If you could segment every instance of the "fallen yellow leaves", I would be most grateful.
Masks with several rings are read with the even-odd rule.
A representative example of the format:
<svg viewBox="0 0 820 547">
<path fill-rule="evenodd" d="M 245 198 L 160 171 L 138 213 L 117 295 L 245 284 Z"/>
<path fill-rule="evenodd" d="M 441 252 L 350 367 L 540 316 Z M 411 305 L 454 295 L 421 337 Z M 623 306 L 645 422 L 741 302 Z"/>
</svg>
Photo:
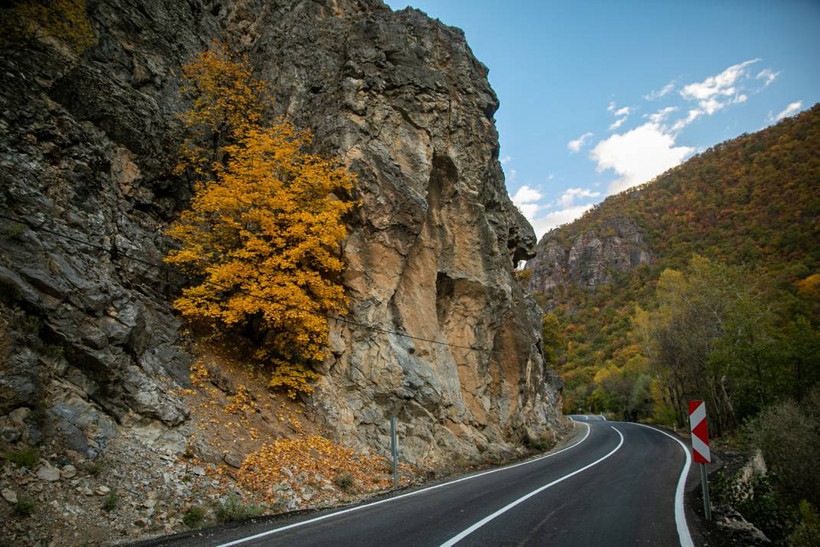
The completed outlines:
<svg viewBox="0 0 820 547">
<path fill-rule="evenodd" d="M 202 359 L 197 359 L 191 366 L 190 378 L 193 386 L 198 387 L 204 386 L 210 379 L 210 377 L 206 367 Z"/>
<path fill-rule="evenodd" d="M 245 386 L 240 384 L 235 395 L 229 397 L 229 403 L 224 408 L 225 412 L 235 414 L 242 414 L 257 412 L 257 405 L 253 397 L 249 391 Z"/>
<path fill-rule="evenodd" d="M 266 503 L 277 502 L 276 486 L 281 483 L 292 483 L 302 488 L 309 488 L 338 495 L 340 489 L 346 494 L 384 489 L 390 487 L 389 466 L 386 458 L 358 455 L 352 450 L 336 444 L 324 437 L 317 435 L 278 440 L 271 444 L 264 445 L 261 449 L 247 457 L 239 472 L 239 481 L 265 498 Z"/>
</svg>

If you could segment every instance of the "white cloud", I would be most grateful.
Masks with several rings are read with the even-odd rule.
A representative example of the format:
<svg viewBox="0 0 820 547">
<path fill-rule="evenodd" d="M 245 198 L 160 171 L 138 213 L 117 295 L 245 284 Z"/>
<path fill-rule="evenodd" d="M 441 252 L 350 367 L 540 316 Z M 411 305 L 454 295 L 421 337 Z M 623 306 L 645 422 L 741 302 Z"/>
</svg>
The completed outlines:
<svg viewBox="0 0 820 547">
<path fill-rule="evenodd" d="M 759 72 L 755 79 L 764 80 L 764 86 L 768 86 L 770 84 L 779 76 L 781 72 L 774 72 L 768 68 L 766 68 Z"/>
<path fill-rule="evenodd" d="M 675 85 L 674 81 L 669 83 L 659 90 L 652 91 L 646 95 L 644 95 L 644 99 L 651 101 L 665 96 L 669 93 L 674 90 Z"/>
<path fill-rule="evenodd" d="M 648 116 L 651 122 L 655 124 L 659 124 L 666 120 L 667 117 L 672 113 L 678 110 L 678 107 L 673 106 L 669 106 L 662 109 Z"/>
<path fill-rule="evenodd" d="M 601 196 L 600 192 L 595 192 L 588 189 L 580 188 L 568 188 L 556 202 L 557 205 L 566 209 L 572 207 L 576 199 L 581 198 L 595 198 Z"/>
<path fill-rule="evenodd" d="M 567 145 L 568 149 L 573 153 L 577 153 L 593 135 L 592 131 L 582 134 L 579 138 L 569 141 Z"/>
<path fill-rule="evenodd" d="M 717 75 L 708 77 L 703 81 L 686 85 L 680 92 L 681 96 L 688 100 L 706 100 L 718 96 L 733 96 L 736 92 L 735 85 L 742 79 L 748 76 L 748 72 L 747 67 L 761 60 L 759 59 L 754 59 L 728 67 L 721 73 Z"/>
<path fill-rule="evenodd" d="M 595 205 L 589 204 L 574 206 L 561 210 L 553 212 L 543 216 L 535 218 L 530 221 L 535 231 L 536 236 L 539 240 L 545 233 L 554 228 L 580 218 L 583 214 Z"/>
<path fill-rule="evenodd" d="M 538 204 L 534 203 L 528 203 L 524 204 L 517 205 L 519 210 L 526 219 L 531 222 L 535 215 L 541 208 Z"/>
<path fill-rule="evenodd" d="M 646 123 L 623 134 L 616 134 L 598 143 L 590 153 L 590 158 L 596 161 L 599 173 L 611 168 L 621 177 L 611 183 L 608 190 L 611 195 L 636 185 L 649 181 L 666 170 L 677 165 L 687 156 L 693 152 L 693 148 L 682 146 L 675 146 L 675 141 L 673 136 L 654 123 Z"/>
<path fill-rule="evenodd" d="M 690 110 L 687 118 L 677 121 L 672 128 L 673 132 L 678 131 L 689 124 L 701 115 L 705 114 L 710 116 L 729 105 L 746 102 L 748 96 L 742 92 L 744 88 L 742 84 L 751 77 L 748 67 L 761 60 L 756 58 L 729 67 L 719 74 L 707 78 L 701 82 L 692 83 L 683 87 L 680 92 L 681 97 L 689 101 L 697 101 L 698 105 L 697 109 Z M 757 75 L 756 79 L 771 78 L 766 85 L 777 76 L 768 69 L 764 69 Z"/>
<path fill-rule="evenodd" d="M 797 101 L 792 103 L 791 103 L 782 111 L 774 118 L 774 121 L 779 121 L 785 118 L 793 115 L 800 111 L 803 105 L 802 101 Z"/>
<path fill-rule="evenodd" d="M 499 160 L 502 165 L 504 165 L 512 161 L 512 157 L 509 155 L 507 155 Z"/>
<path fill-rule="evenodd" d="M 510 169 L 508 174 L 507 177 L 507 181 L 508 183 L 512 183 L 516 180 L 517 176 L 517 170 L 515 169 Z"/>
<path fill-rule="evenodd" d="M 623 124 L 627 119 L 627 117 L 623 117 L 616 120 L 609 126 L 609 130 L 612 131 L 616 130 L 622 126 Z"/>
<path fill-rule="evenodd" d="M 708 99 L 703 100 L 699 103 L 702 109 L 707 115 L 711 115 L 723 108 L 726 105 L 713 97 Z"/>
<path fill-rule="evenodd" d="M 544 197 L 541 192 L 534 188 L 525 185 L 520 187 L 512 197 L 513 202 L 527 219 L 531 221 L 537 212 L 544 207 L 537 203 Z"/>
<path fill-rule="evenodd" d="M 617 107 L 615 102 L 610 102 L 606 110 L 611 113 L 612 116 L 618 118 L 608 127 L 609 131 L 614 131 L 618 129 L 627 121 L 628 117 L 632 111 L 632 108 L 627 106 L 619 108 Z"/>
<path fill-rule="evenodd" d="M 519 188 L 512 198 L 513 202 L 517 205 L 527 203 L 538 202 L 544 196 L 538 190 L 525 185 Z"/>
<path fill-rule="evenodd" d="M 685 127 L 690 124 L 699 117 L 705 112 L 697 109 L 693 109 L 689 111 L 687 117 L 679 120 L 670 128 L 670 133 L 676 133 Z"/>
</svg>

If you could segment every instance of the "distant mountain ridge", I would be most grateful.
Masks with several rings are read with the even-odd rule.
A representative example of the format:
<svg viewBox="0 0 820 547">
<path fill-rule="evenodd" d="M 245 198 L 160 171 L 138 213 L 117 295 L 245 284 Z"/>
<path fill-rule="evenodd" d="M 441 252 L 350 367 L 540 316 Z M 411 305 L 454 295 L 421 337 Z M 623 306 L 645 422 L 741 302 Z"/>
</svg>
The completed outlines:
<svg viewBox="0 0 820 547">
<path fill-rule="evenodd" d="M 644 185 L 610 197 L 576 221 L 548 232 L 538 243 L 537 254 L 525 267 L 532 272 L 528 284 L 545 310 L 556 314 L 563 331 L 564 346 L 558 349 L 558 364 L 567 386 L 566 399 L 570 404 L 572 387 L 592 384 L 596 371 L 612 364 L 620 367 L 636 350 L 630 347 L 629 332 L 635 305 L 646 306 L 652 297 L 659 275 L 665 268 L 683 269 L 695 254 L 760 273 L 780 287 L 793 291 L 795 283 L 819 271 L 820 255 L 820 103 L 809 110 L 756 133 L 721 143 Z"/>
<path fill-rule="evenodd" d="M 567 284 L 594 289 L 613 280 L 614 273 L 629 270 L 641 264 L 662 264 L 667 267 L 681 266 L 695 252 L 733 263 L 754 264 L 769 259 L 768 268 L 792 279 L 816 271 L 820 258 L 818 216 L 820 197 L 817 186 L 820 181 L 820 104 L 810 110 L 759 132 L 721 143 L 662 175 L 654 181 L 610 197 L 577 221 L 550 231 L 539 241 L 536 257 L 527 262 L 527 269 L 532 270 L 530 289 L 547 294 L 555 288 Z"/>
</svg>

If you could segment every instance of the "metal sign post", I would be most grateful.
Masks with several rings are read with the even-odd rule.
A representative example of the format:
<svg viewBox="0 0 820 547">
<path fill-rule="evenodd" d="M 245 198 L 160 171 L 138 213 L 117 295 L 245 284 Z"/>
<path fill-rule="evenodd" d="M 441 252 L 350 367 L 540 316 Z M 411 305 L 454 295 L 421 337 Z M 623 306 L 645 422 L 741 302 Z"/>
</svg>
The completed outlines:
<svg viewBox="0 0 820 547">
<path fill-rule="evenodd" d="M 707 520 L 711 520 L 711 506 L 709 498 L 708 477 L 706 466 L 711 460 L 708 433 L 708 425 L 706 417 L 706 407 L 704 401 L 699 400 L 695 401 L 689 401 L 689 414 L 694 461 L 701 465 L 701 477 L 704 505 L 705 516 Z"/>
<path fill-rule="evenodd" d="M 391 427 L 391 446 L 393 470 L 393 490 L 398 489 L 398 455 L 397 432 L 397 417 L 392 417 L 390 421 Z"/>
</svg>

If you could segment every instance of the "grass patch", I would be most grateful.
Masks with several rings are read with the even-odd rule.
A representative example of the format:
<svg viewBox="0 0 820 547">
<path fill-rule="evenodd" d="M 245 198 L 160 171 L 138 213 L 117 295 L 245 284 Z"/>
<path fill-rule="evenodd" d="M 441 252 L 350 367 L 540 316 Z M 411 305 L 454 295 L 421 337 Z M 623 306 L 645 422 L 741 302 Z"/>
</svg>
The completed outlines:
<svg viewBox="0 0 820 547">
<path fill-rule="evenodd" d="M 554 444 L 552 440 L 547 437 L 533 438 L 528 435 L 524 435 L 523 444 L 527 449 L 544 452 L 552 448 Z"/>
<path fill-rule="evenodd" d="M 225 523 L 242 520 L 259 516 L 263 514 L 265 510 L 264 507 L 251 504 L 245 504 L 240 501 L 238 496 L 234 495 L 230 495 L 226 501 L 219 503 L 216 507 L 216 516 L 220 523 Z"/>
<path fill-rule="evenodd" d="M 13 505 L 12 511 L 14 515 L 21 518 L 25 518 L 30 516 L 35 512 L 35 507 L 33 503 L 28 501 L 20 500 Z"/>
<path fill-rule="evenodd" d="M 108 494 L 103 502 L 102 507 L 105 511 L 109 512 L 113 510 L 117 507 L 119 501 L 119 497 L 116 492 L 113 491 Z"/>
<path fill-rule="evenodd" d="M 336 477 L 333 482 L 341 491 L 347 494 L 352 494 L 355 490 L 353 478 L 350 474 L 344 474 Z"/>
<path fill-rule="evenodd" d="M 36 449 L 32 448 L 20 449 L 22 450 L 11 451 L 4 454 L 2 458 L 22 468 L 33 468 L 37 463 L 39 458 L 38 457 Z"/>
<path fill-rule="evenodd" d="M 14 224 L 6 230 L 5 235 L 10 239 L 16 239 L 20 237 L 28 228 L 25 224 Z"/>
<path fill-rule="evenodd" d="M 190 528 L 196 528 L 201 527 L 205 520 L 205 514 L 204 509 L 198 506 L 194 506 L 189 509 L 183 517 L 183 523 Z"/>
<path fill-rule="evenodd" d="M 39 333 L 42 325 L 42 321 L 39 317 L 31 315 L 27 315 L 22 324 L 23 331 L 30 334 L 35 334 Z"/>
<path fill-rule="evenodd" d="M 96 476 L 99 475 L 105 465 L 100 461 L 95 462 L 89 462 L 84 465 L 83 468 L 85 472 L 92 476 Z"/>
</svg>

